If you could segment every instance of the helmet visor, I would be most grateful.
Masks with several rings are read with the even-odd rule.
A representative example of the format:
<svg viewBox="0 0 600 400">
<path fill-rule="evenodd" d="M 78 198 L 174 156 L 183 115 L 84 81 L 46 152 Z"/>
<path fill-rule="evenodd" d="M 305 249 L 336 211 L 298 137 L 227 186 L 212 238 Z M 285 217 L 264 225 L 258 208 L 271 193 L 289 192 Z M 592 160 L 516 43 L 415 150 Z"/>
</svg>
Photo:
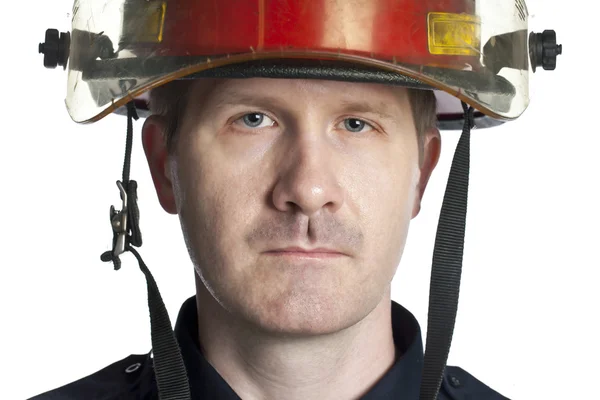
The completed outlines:
<svg viewBox="0 0 600 400">
<path fill-rule="evenodd" d="M 528 51 L 527 10 L 523 0 L 497 2 L 466 0 L 266 0 L 249 1 L 229 0 L 76 0 L 74 4 L 66 102 L 69 113 L 76 122 L 96 121 L 152 88 L 173 80 L 192 76 L 211 76 L 203 72 L 235 65 L 246 65 L 267 60 L 295 60 L 352 65 L 381 71 L 405 77 L 408 83 L 417 81 L 461 99 L 491 117 L 503 120 L 515 119 L 525 110 L 529 102 L 528 86 L 530 65 Z M 344 79 L 343 67 L 334 79 Z M 383 77 L 380 83 L 390 83 Z"/>
</svg>

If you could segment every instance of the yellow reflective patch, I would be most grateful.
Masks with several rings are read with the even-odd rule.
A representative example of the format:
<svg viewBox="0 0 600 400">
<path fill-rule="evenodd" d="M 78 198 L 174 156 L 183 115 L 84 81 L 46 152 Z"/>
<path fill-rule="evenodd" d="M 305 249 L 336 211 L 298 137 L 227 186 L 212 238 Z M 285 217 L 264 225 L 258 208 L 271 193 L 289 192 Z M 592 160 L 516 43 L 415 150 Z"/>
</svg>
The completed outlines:
<svg viewBox="0 0 600 400">
<path fill-rule="evenodd" d="M 428 14 L 428 41 L 429 51 L 431 54 L 448 55 L 459 55 L 476 56 L 480 54 L 480 21 L 478 17 L 473 15 L 432 12 Z"/>
</svg>

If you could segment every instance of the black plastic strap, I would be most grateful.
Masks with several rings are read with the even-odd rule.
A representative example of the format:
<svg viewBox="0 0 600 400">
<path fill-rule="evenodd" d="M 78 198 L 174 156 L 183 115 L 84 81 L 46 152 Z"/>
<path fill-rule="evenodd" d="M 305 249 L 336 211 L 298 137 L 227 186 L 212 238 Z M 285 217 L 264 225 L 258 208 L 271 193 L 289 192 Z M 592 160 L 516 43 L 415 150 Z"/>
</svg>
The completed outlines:
<svg viewBox="0 0 600 400">
<path fill-rule="evenodd" d="M 127 121 L 127 131 L 126 146 L 123 169 L 122 183 L 127 193 L 128 205 L 128 231 L 129 241 L 133 246 L 140 247 L 142 244 L 142 240 L 141 231 L 139 225 L 139 209 L 137 203 L 137 182 L 130 179 L 131 158 L 133 137 L 133 120 L 139 120 L 134 102 L 128 102 L 127 107 L 128 114 Z"/>
<path fill-rule="evenodd" d="M 137 259 L 141 270 L 146 277 L 151 326 L 151 337 L 154 361 L 154 368 L 160 400 L 190 400 L 191 396 L 187 374 L 179 346 L 174 334 L 168 313 L 156 283 L 152 275 L 139 254 L 133 247 L 127 245 L 126 250 L 131 252 Z"/>
<path fill-rule="evenodd" d="M 127 243 L 137 247 L 141 247 L 143 243 L 139 221 L 140 215 L 137 203 L 137 182 L 131 179 L 124 187 L 127 192 L 128 206 L 128 238 Z"/>
<path fill-rule="evenodd" d="M 170 319 L 156 283 L 152 275 L 139 254 L 132 246 L 138 247 L 142 245 L 141 231 L 139 227 L 139 210 L 137 204 L 137 182 L 129 179 L 130 172 L 133 132 L 133 119 L 138 119 L 134 104 L 132 101 L 127 105 L 128 115 L 126 146 L 122 180 L 123 187 L 127 193 L 127 232 L 125 250 L 131 252 L 138 261 L 140 269 L 145 275 L 148 293 L 148 303 L 150 315 L 152 350 L 154 357 L 154 369 L 160 400 L 191 400 L 189 383 L 185 367 L 179 346 L 173 331 Z M 102 261 L 112 261 L 116 270 L 120 269 L 121 263 L 119 256 L 112 251 L 107 251 L 101 255 Z M 113 251 L 115 246 L 118 234 L 113 231 Z"/>
<path fill-rule="evenodd" d="M 127 208 L 128 212 L 127 219 L 127 243 L 137 247 L 142 245 L 142 239 L 141 230 L 139 226 L 139 219 L 140 215 L 137 203 L 137 182 L 130 179 L 130 171 L 133 136 L 133 120 L 139 119 L 134 102 L 127 103 L 127 122 L 126 145 L 121 183 L 127 194 Z M 101 254 L 101 260 L 105 262 L 113 262 L 115 271 L 121 269 L 121 259 L 113 253 L 117 242 L 118 234 L 113 227 L 113 242 L 112 249 Z"/>
<path fill-rule="evenodd" d="M 122 181 L 125 186 L 129 182 L 130 174 L 131 159 L 133 136 L 133 119 L 138 120 L 138 117 L 134 101 L 127 104 L 127 126 L 126 145 L 124 161 L 122 177 Z"/>
<path fill-rule="evenodd" d="M 470 132 L 473 125 L 473 109 L 462 102 L 464 113 L 464 125 L 462 134 L 456 149 L 450 172 L 439 219 L 433 255 L 430 289 L 427 336 L 420 396 L 420 400 L 436 400 L 440 388 L 451 344 L 457 312 L 463 255 L 467 207 L 469 176 L 470 152 Z"/>
</svg>

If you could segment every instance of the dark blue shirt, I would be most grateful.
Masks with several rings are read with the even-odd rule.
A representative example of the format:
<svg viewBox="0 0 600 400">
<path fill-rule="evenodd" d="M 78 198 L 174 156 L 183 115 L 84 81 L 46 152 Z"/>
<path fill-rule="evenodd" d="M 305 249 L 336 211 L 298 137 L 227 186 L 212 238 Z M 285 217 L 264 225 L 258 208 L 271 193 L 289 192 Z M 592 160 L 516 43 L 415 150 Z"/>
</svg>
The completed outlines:
<svg viewBox="0 0 600 400">
<path fill-rule="evenodd" d="M 132 355 L 80 380 L 35 397 L 30 400 L 67 400 L 74 399 L 97 400 L 137 399 L 142 400 L 157 400 L 158 395 L 154 374 L 152 357 L 151 353 L 144 355 Z M 360 399 L 364 400 L 389 399 L 418 399 L 423 358 L 423 347 L 419 324 L 411 313 L 397 303 L 392 302 L 392 325 L 394 341 L 399 357 L 389 371 Z M 179 343 L 188 374 L 193 399 L 239 400 L 240 398 L 227 383 L 202 355 L 198 341 L 197 313 L 195 297 L 191 297 L 182 306 L 176 324 L 175 333 Z M 506 400 L 506 397 L 500 395 L 460 368 L 447 366 L 438 398 L 438 400 Z"/>
</svg>

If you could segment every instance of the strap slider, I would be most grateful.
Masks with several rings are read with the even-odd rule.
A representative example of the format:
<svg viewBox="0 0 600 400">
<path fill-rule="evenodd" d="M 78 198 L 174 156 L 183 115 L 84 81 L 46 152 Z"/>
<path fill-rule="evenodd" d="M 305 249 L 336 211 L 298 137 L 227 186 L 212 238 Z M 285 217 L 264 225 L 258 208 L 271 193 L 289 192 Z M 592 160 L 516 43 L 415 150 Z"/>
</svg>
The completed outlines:
<svg viewBox="0 0 600 400">
<path fill-rule="evenodd" d="M 127 223 L 128 210 L 127 206 L 128 202 L 127 192 L 120 181 L 115 182 L 119 189 L 122 202 L 121 210 L 116 210 L 114 206 L 111 205 L 110 210 L 110 215 L 111 225 L 116 239 L 113 243 L 113 256 L 119 256 L 125 252 L 126 239 L 128 230 Z"/>
</svg>

